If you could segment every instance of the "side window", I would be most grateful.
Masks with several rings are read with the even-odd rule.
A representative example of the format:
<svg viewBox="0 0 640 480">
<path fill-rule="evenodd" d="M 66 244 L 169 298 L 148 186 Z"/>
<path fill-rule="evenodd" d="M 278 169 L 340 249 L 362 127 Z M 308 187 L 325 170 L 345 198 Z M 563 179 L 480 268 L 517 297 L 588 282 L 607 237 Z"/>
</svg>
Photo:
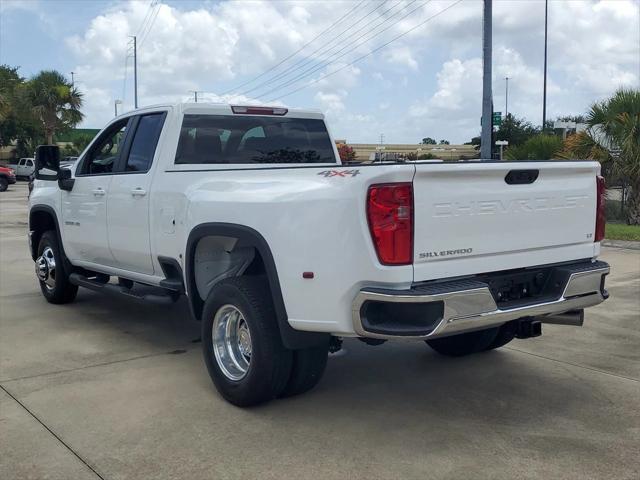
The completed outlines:
<svg viewBox="0 0 640 480">
<path fill-rule="evenodd" d="M 34 166 L 34 162 L 31 160 L 27 160 L 27 166 L 30 167 Z"/>
<path fill-rule="evenodd" d="M 145 115 L 140 118 L 136 129 L 127 160 L 125 170 L 129 172 L 144 172 L 148 171 L 152 163 L 159 137 L 163 126 L 165 116 L 164 112 L 155 114 Z"/>
<path fill-rule="evenodd" d="M 83 162 L 81 174 L 88 175 L 107 174 L 113 171 L 114 165 L 117 161 L 122 150 L 125 137 L 126 129 L 129 119 L 126 118 L 114 124 L 98 138 L 96 142 L 88 153 Z"/>
</svg>

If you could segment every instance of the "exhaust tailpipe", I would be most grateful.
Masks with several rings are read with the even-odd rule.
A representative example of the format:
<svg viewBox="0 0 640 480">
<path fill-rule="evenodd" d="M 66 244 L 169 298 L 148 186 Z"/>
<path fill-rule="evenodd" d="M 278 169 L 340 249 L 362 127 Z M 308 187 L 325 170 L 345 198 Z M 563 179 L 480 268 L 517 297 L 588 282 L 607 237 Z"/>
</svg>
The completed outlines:
<svg viewBox="0 0 640 480">
<path fill-rule="evenodd" d="M 584 309 L 574 310 L 559 314 L 555 314 L 543 316 L 536 317 L 536 319 L 543 323 L 562 325 L 578 326 L 582 326 L 584 321 Z"/>
</svg>

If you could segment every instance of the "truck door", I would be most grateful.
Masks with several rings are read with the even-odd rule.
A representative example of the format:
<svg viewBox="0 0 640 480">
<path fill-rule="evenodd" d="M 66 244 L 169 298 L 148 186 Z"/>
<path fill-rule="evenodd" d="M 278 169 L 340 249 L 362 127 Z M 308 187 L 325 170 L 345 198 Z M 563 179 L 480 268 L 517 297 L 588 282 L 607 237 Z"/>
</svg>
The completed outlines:
<svg viewBox="0 0 640 480">
<path fill-rule="evenodd" d="M 100 265 L 113 266 L 114 260 L 109 248 L 107 232 L 107 197 L 114 175 L 116 166 L 125 146 L 130 118 L 124 118 L 110 125 L 95 141 L 88 152 L 78 162 L 73 189 L 69 192 L 63 191 L 62 198 L 64 244 L 65 252 L 71 260 L 94 263 Z"/>
<path fill-rule="evenodd" d="M 34 172 L 35 171 L 35 167 L 34 160 L 31 159 L 27 159 L 25 167 L 25 172 L 23 175 L 27 176 L 31 176 Z"/>
<path fill-rule="evenodd" d="M 118 166 L 118 174 L 111 185 L 107 200 L 107 215 L 109 246 L 114 258 L 116 267 L 131 271 L 150 275 L 154 273 L 151 251 L 149 214 L 152 176 L 156 148 L 167 112 L 157 112 L 136 117 L 131 129 L 132 139 Z"/>
<path fill-rule="evenodd" d="M 26 165 L 26 159 L 24 158 L 20 159 L 16 167 L 16 176 L 21 177 L 25 175 Z"/>
</svg>

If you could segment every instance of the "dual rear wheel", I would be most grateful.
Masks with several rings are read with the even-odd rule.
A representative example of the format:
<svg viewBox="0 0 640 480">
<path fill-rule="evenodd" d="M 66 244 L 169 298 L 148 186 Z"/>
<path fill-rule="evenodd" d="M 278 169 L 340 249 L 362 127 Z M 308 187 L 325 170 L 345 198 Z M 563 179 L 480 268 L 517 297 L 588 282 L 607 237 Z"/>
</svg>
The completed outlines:
<svg viewBox="0 0 640 480">
<path fill-rule="evenodd" d="M 202 327 L 203 352 L 206 366 L 217 389 L 226 400 L 238 406 L 249 406 L 265 402 L 278 397 L 292 396 L 306 392 L 317 384 L 325 370 L 328 353 L 328 346 L 296 350 L 286 349 L 282 342 L 268 285 L 264 277 L 245 276 L 222 280 L 213 287 L 204 305 Z"/>
</svg>

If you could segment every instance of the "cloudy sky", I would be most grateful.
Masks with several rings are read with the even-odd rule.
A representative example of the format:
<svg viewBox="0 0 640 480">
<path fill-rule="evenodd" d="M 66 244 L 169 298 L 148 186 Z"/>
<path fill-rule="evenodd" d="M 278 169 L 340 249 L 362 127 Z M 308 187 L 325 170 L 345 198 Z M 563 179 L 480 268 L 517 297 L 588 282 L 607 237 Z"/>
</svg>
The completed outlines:
<svg viewBox="0 0 640 480">
<path fill-rule="evenodd" d="M 353 142 L 378 142 L 381 132 L 388 143 L 415 143 L 426 136 L 463 143 L 478 134 L 481 108 L 481 72 L 482 2 L 478 0 L 273 1 L 232 1 L 148 0 L 126 1 L 84 0 L 0 0 L 0 63 L 21 67 L 21 75 L 28 77 L 43 69 L 56 69 L 68 75 L 75 71 L 76 84 L 85 96 L 85 127 L 101 127 L 113 114 L 114 99 L 122 99 L 126 110 L 133 108 L 132 60 L 127 58 L 129 35 L 138 35 L 139 105 L 188 100 L 196 89 L 204 101 L 256 102 L 318 108 L 327 114 L 334 136 Z M 621 85 L 640 87 L 640 0 L 550 0 L 549 9 L 548 117 L 583 113 L 592 101 L 605 97 Z M 493 89 L 495 110 L 505 111 L 505 77 L 509 77 L 509 112 L 541 124 L 544 16 L 544 0 L 494 1 L 494 30 Z"/>
</svg>

